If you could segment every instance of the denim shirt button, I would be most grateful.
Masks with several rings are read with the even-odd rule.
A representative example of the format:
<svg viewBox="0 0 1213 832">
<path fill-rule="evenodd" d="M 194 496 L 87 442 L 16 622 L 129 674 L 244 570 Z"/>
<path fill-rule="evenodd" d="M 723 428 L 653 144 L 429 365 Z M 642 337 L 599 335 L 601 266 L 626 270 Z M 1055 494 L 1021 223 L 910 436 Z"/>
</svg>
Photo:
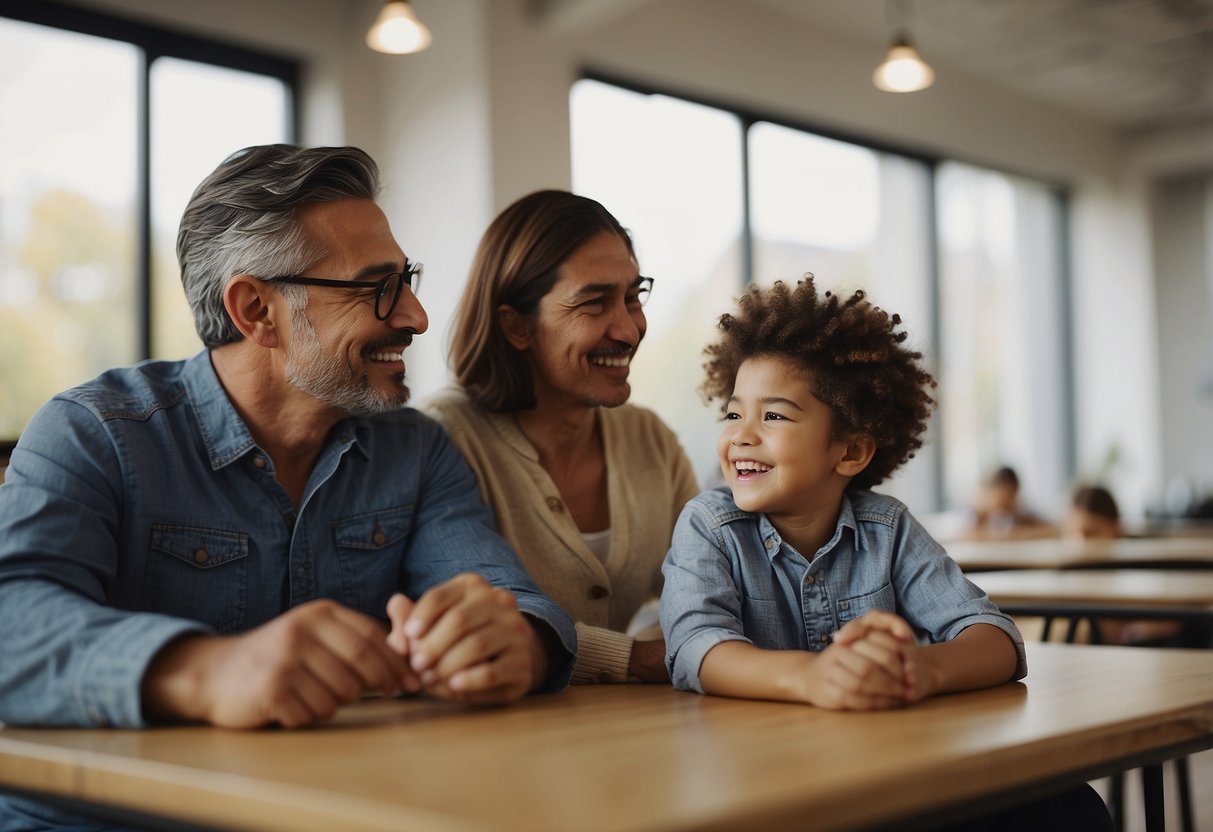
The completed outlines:
<svg viewBox="0 0 1213 832">
<path fill-rule="evenodd" d="M 825 643 L 830 641 L 830 636 L 826 634 L 821 634 L 819 637 L 820 642 Z"/>
<path fill-rule="evenodd" d="M 377 546 L 381 546 L 386 540 L 386 536 L 381 528 L 376 528 L 372 536 L 372 542 Z"/>
<path fill-rule="evenodd" d="M 603 599 L 609 595 L 609 591 L 607 588 L 600 585 L 592 585 L 587 592 L 589 599 L 594 600 Z"/>
<path fill-rule="evenodd" d="M 807 574 L 804 579 L 804 584 L 807 586 L 812 586 L 815 582 L 815 577 L 811 574 Z"/>
<path fill-rule="evenodd" d="M 194 553 L 194 559 L 196 563 L 201 564 L 207 563 L 209 556 L 207 550 L 204 548 L 199 548 Z"/>
<path fill-rule="evenodd" d="M 259 469 L 264 469 L 266 466 L 266 461 L 264 457 L 260 455 L 255 455 L 252 460 L 252 464 Z"/>
<path fill-rule="evenodd" d="M 765 542 L 766 549 L 770 550 L 774 548 L 775 544 L 774 539 L 767 539 Z"/>
</svg>

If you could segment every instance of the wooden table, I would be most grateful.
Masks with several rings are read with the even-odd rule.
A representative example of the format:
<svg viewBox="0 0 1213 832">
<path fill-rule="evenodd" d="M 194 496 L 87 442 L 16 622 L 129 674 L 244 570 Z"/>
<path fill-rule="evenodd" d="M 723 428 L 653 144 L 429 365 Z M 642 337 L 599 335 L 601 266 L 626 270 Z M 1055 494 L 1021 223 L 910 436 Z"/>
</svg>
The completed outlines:
<svg viewBox="0 0 1213 832">
<path fill-rule="evenodd" d="M 656 686 L 583 687 L 501 708 L 466 708 L 425 700 L 378 700 L 344 710 L 331 724 L 305 731 L 233 731 L 202 727 L 120 730 L 0 729 L 0 786 L 106 804 L 195 824 L 263 830 L 422 830 L 440 832 L 507 829 L 600 830 L 848 829 L 995 808 L 1000 800 L 1028 798 L 1046 786 L 1077 782 L 1213 746 L 1213 652 L 1029 644 L 1029 679 L 982 691 L 938 697 L 898 711 L 841 713 L 794 705 L 705 697 Z"/>
<path fill-rule="evenodd" d="M 1006 541 L 954 541 L 945 544 L 948 554 L 967 572 L 992 570 L 1023 569 L 1123 568 L 1213 568 L 1213 538 L 1160 537 L 1156 538 L 1123 538 L 1112 540 L 1079 540 L 1063 538 L 1048 538 Z"/>
</svg>

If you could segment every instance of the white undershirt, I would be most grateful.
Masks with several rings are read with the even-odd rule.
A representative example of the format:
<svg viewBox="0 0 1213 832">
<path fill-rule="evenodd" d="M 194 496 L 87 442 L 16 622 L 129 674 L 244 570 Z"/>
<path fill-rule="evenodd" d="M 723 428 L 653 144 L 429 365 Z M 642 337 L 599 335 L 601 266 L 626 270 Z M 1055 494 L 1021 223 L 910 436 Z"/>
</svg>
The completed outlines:
<svg viewBox="0 0 1213 832">
<path fill-rule="evenodd" d="M 596 532 L 582 533 L 582 539 L 589 550 L 605 565 L 610 549 L 610 536 L 611 532 L 609 528 L 608 529 Z"/>
</svg>

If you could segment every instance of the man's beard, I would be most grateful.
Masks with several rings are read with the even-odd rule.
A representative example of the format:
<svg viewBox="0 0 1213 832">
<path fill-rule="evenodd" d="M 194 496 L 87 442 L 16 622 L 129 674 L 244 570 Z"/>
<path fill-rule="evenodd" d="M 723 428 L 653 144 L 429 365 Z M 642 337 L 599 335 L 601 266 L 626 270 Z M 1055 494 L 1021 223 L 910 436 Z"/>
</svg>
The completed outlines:
<svg viewBox="0 0 1213 832">
<path fill-rule="evenodd" d="M 370 416 L 399 409 L 407 403 L 410 394 L 402 373 L 399 388 L 387 392 L 381 391 L 372 384 L 364 369 L 357 378 L 339 355 L 326 353 L 304 309 L 292 309 L 293 344 L 285 366 L 287 381 L 317 400 L 354 416 Z M 378 352 L 405 348 L 411 343 L 412 333 L 405 332 L 394 337 L 388 342 L 369 345 L 362 350 L 363 361 L 369 361 L 368 355 Z"/>
</svg>

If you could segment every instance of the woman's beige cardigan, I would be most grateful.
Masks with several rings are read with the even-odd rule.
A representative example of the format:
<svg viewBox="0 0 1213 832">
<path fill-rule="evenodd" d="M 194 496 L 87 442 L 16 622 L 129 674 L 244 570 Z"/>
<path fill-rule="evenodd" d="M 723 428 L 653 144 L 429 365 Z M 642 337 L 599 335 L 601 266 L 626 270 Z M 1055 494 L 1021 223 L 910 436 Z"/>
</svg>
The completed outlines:
<svg viewBox="0 0 1213 832">
<path fill-rule="evenodd" d="M 605 565 L 587 548 L 555 485 L 539 463 L 538 454 L 509 414 L 489 413 L 473 403 L 462 391 L 451 389 L 427 401 L 420 408 L 441 423 L 474 472 L 486 502 L 493 508 L 499 530 L 520 555 L 535 582 L 576 621 L 579 645 L 572 683 L 626 681 L 633 639 L 623 632 L 643 602 L 660 594 L 661 565 L 670 544 L 674 524 L 685 503 L 699 492 L 693 470 L 674 433 L 650 410 L 630 405 L 597 409 L 606 454 L 610 516 L 610 549 Z"/>
</svg>

